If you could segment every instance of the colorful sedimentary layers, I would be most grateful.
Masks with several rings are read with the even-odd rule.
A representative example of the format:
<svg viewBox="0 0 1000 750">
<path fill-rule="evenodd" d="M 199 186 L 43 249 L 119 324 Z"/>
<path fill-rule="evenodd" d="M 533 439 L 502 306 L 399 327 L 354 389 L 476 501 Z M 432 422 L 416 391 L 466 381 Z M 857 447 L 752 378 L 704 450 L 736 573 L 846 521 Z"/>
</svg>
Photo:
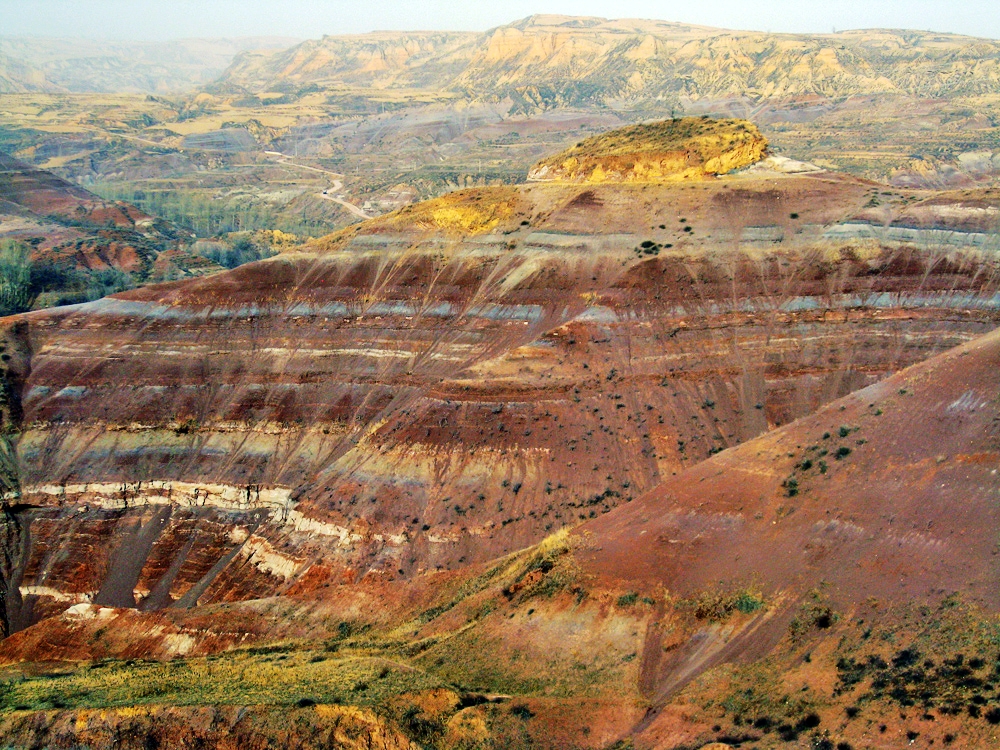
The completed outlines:
<svg viewBox="0 0 1000 750">
<path fill-rule="evenodd" d="M 994 259 L 951 235 L 952 246 L 825 240 L 828 228 L 857 213 L 869 186 L 824 174 L 730 177 L 691 188 L 538 185 L 500 191 L 499 202 L 513 207 L 482 233 L 456 234 L 448 227 L 400 229 L 402 213 L 317 243 L 309 252 L 290 254 L 208 278 L 145 288 L 96 302 L 12 319 L 6 334 L 19 356 L 6 381 L 18 432 L 10 493 L 16 499 L 6 531 L 8 618 L 14 630 L 78 602 L 157 609 L 313 590 L 344 580 L 393 580 L 489 560 L 629 502 L 691 465 L 814 411 L 817 407 L 991 329 L 1000 313 Z M 471 191 L 449 198 L 449 210 L 476 212 L 490 191 Z"/>
</svg>

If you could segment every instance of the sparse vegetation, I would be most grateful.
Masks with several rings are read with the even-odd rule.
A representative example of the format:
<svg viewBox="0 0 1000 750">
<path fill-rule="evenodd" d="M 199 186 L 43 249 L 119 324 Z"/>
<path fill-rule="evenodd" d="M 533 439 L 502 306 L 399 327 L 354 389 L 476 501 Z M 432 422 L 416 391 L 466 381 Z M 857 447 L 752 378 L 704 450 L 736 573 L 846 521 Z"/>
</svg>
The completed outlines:
<svg viewBox="0 0 1000 750">
<path fill-rule="evenodd" d="M 522 199 L 516 189 L 495 187 L 489 190 L 474 189 L 452 192 L 441 197 L 406 207 L 390 215 L 374 220 L 376 225 L 396 229 L 404 227 L 468 235 L 482 234 L 494 230 L 499 226 L 519 219 L 518 213 L 522 206 Z"/>
<path fill-rule="evenodd" d="M 112 708 L 153 704 L 212 705 L 224 694 L 231 703 L 239 705 L 296 705 L 302 697 L 301 689 L 307 684 L 310 692 L 308 699 L 318 703 L 350 702 L 356 705 L 377 705 L 395 694 L 440 686 L 440 681 L 429 674 L 388 672 L 382 679 L 377 678 L 386 663 L 383 658 L 348 655 L 312 662 L 309 649 L 294 648 L 286 652 L 271 654 L 235 652 L 218 659 L 189 659 L 166 662 L 97 662 L 88 670 L 64 671 L 10 683 L 10 689 L 3 697 L 5 709 L 40 710 L 55 708 Z M 370 687 L 360 695 L 353 688 L 363 681 Z"/>
<path fill-rule="evenodd" d="M 714 120 L 703 118 L 684 118 L 627 127 L 584 140 L 565 152 L 541 161 L 533 168 L 532 173 L 542 178 L 597 183 L 610 181 L 625 182 L 654 182 L 724 173 L 749 165 L 760 159 L 767 150 L 767 142 L 754 125 L 742 120 Z M 691 232 L 688 225 L 683 231 Z"/>
<path fill-rule="evenodd" d="M 242 234 L 231 238 L 229 242 L 209 244 L 201 253 L 206 258 L 225 268 L 232 269 L 244 264 L 272 257 L 275 253 L 270 246 L 255 240 L 251 235 Z"/>
<path fill-rule="evenodd" d="M 851 691 L 858 685 L 866 686 L 859 696 L 859 701 L 890 700 L 904 707 L 919 706 L 926 712 L 933 709 L 944 715 L 966 714 L 973 718 L 981 718 L 991 724 L 1000 724 L 1000 695 L 996 694 L 1000 673 L 1000 662 L 994 663 L 979 657 L 969 659 L 960 652 L 941 659 L 922 653 L 917 647 L 911 646 L 899 650 L 887 660 L 876 654 L 869 654 L 862 659 L 850 656 L 838 659 L 837 668 L 839 680 L 837 690 L 842 693 Z"/>
<path fill-rule="evenodd" d="M 630 607 L 637 603 L 639 599 L 638 593 L 634 592 L 628 592 L 618 597 L 617 604 L 620 607 Z"/>
<path fill-rule="evenodd" d="M 719 621 L 726 620 L 735 613 L 752 614 L 764 608 L 765 601 L 762 595 L 756 589 L 744 589 L 739 591 L 723 592 L 715 591 L 705 592 L 693 599 L 682 601 L 679 606 L 683 609 L 690 608 L 696 618 L 700 620 Z"/>
<path fill-rule="evenodd" d="M 797 740 L 802 733 L 818 727 L 821 723 L 811 701 L 802 696 L 796 696 L 783 691 L 774 671 L 758 667 L 748 667 L 738 674 L 735 689 L 721 701 L 721 706 L 735 727 L 755 731 L 757 740 L 764 735 L 773 734 L 784 743 Z M 725 742 L 725 735 L 716 739 Z M 748 736 L 744 741 L 752 739 Z"/>
<path fill-rule="evenodd" d="M 815 630 L 828 630 L 836 623 L 838 616 L 831 607 L 823 602 L 820 593 L 814 590 L 810 595 L 809 600 L 802 604 L 799 611 L 789 624 L 789 632 L 793 639 L 799 639 Z"/>
</svg>

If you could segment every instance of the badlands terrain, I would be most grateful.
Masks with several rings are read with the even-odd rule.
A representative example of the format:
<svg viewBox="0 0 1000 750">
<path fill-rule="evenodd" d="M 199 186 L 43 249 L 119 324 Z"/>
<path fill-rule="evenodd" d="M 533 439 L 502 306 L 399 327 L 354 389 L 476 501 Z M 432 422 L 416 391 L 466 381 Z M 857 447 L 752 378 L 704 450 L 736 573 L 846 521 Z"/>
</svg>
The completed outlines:
<svg viewBox="0 0 1000 750">
<path fill-rule="evenodd" d="M 632 126 L 576 140 L 530 164 L 516 184 L 470 187 L 409 205 L 232 270 L 144 286 L 85 303 L 38 310 L 0 319 L 3 639 L 0 643 L 0 734 L 13 747 L 606 748 L 991 746 L 1000 730 L 996 512 L 1000 459 L 998 190 L 983 184 L 953 189 L 900 188 L 774 153 L 764 128 L 744 120 L 690 117 Z"/>
<path fill-rule="evenodd" d="M 880 30 L 803 35 L 734 31 L 655 21 L 579 18 L 542 15 L 479 33 L 384 32 L 316 39 L 283 46 L 281 40 L 187 41 L 173 45 L 121 45 L 98 49 L 79 42 L 0 39 L 0 150 L 114 200 L 123 200 L 207 237 L 261 228 L 317 238 L 358 220 L 358 215 L 322 195 L 325 189 L 375 216 L 458 188 L 518 183 L 536 162 L 601 131 L 686 114 L 749 118 L 761 127 L 774 152 L 891 185 L 894 189 L 971 188 L 991 183 L 1000 165 L 997 41 L 920 31 Z"/>
</svg>

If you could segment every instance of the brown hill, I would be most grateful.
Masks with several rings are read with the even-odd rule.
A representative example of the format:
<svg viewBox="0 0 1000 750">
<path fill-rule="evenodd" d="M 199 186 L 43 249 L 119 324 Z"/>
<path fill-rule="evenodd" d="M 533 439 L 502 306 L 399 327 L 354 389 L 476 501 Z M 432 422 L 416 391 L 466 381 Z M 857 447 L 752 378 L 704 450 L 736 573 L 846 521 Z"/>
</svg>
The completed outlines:
<svg viewBox="0 0 1000 750">
<path fill-rule="evenodd" d="M 909 639 L 914 625 L 898 617 L 901 607 L 920 605 L 917 631 L 927 628 L 918 648 L 946 654 L 956 646 L 934 630 L 941 625 L 934 610 L 971 602 L 992 622 L 1000 606 L 994 582 L 998 573 L 995 498 L 1000 487 L 1000 413 L 995 373 L 1000 359 L 1000 333 L 994 332 L 841 399 L 798 421 L 717 456 L 665 482 L 654 491 L 580 528 L 577 560 L 593 582 L 619 590 L 696 602 L 703 620 L 723 620 L 739 610 L 750 612 L 768 600 L 771 618 L 753 618 L 722 638 L 706 631 L 670 655 L 657 649 L 667 634 L 648 635 L 642 685 L 655 707 L 639 727 L 649 740 L 673 721 L 659 711 L 685 682 L 725 661 L 758 659 L 775 649 L 784 652 L 810 630 L 821 635 L 839 619 L 865 612 L 887 632 Z M 838 671 L 859 643 L 836 628 L 830 639 L 842 638 Z M 941 705 L 947 685 L 931 684 L 923 705 Z"/>
<path fill-rule="evenodd" d="M 994 731 L 996 634 L 995 475 L 1000 456 L 995 371 L 1000 355 L 1000 335 L 996 331 L 829 405 L 812 415 L 704 462 L 608 515 L 516 555 L 455 574 L 433 574 L 398 584 L 370 581 L 335 585 L 330 591 L 290 590 L 282 599 L 153 614 L 82 604 L 3 641 L 0 658 L 6 662 L 46 658 L 94 660 L 91 668 L 19 665 L 10 695 L 24 707 L 2 718 L 7 736 L 21 738 L 74 737 L 107 746 L 116 726 L 142 737 L 190 737 L 182 719 L 226 694 L 228 705 L 249 705 L 246 724 L 233 726 L 228 714 L 198 728 L 202 742 L 222 743 L 224 734 L 252 729 L 255 738 L 275 735 L 260 706 L 284 703 L 296 723 L 286 736 L 301 742 L 344 716 L 341 702 L 380 706 L 379 721 L 357 727 L 352 737 L 399 733 L 456 750 L 471 738 L 488 746 L 578 748 L 626 743 L 642 748 L 705 746 L 713 740 L 770 747 L 812 747 L 824 740 L 854 746 L 894 747 L 920 736 L 924 743 L 987 746 Z M 109 662 L 107 658 L 144 654 L 167 660 L 162 663 Z M 42 711 L 55 701 L 51 680 L 57 676 L 62 711 Z M 204 658 L 229 645 L 270 642 Z"/>
<path fill-rule="evenodd" d="M 992 327 L 996 318 L 994 258 L 971 247 L 825 240 L 824 231 L 863 208 L 872 189 L 865 183 L 821 173 L 734 176 L 689 186 L 545 185 L 464 192 L 374 220 L 299 252 L 198 281 L 148 288 L 83 307 L 28 316 L 7 345 L 28 357 L 11 387 L 25 428 L 17 445 L 16 484 L 33 542 L 15 579 L 27 606 L 14 618 L 23 625 L 96 591 L 98 602 L 147 606 L 248 598 L 301 586 L 312 589 L 337 576 L 402 578 L 502 555 L 635 497 L 684 468 Z M 62 535 L 76 506 L 94 507 L 86 534 Z M 133 523 L 156 521 L 137 550 Z M 116 548 L 132 561 L 117 579 Z M 77 567 L 81 555 L 106 562 Z"/>
<path fill-rule="evenodd" d="M 665 586 L 681 595 L 710 587 L 736 587 L 752 582 L 767 591 L 803 592 L 820 585 L 833 603 L 846 608 L 873 596 L 884 602 L 931 601 L 956 594 L 997 611 L 1000 601 L 991 582 L 997 576 L 995 495 L 1000 484 L 1000 429 L 995 372 L 1000 356 L 1000 334 L 994 332 L 821 408 L 818 412 L 704 462 L 616 512 L 581 527 L 591 549 L 581 557 L 593 574 L 642 586 Z"/>
<path fill-rule="evenodd" d="M 3 220 L 0 239 L 16 241 L 30 248 L 32 261 L 39 267 L 45 266 L 47 275 L 39 282 L 42 286 L 41 306 L 62 301 L 80 301 L 94 275 L 109 271 L 129 274 L 132 285 L 169 274 L 181 275 L 219 269 L 215 265 L 176 247 L 190 238 L 188 234 L 121 201 L 107 201 L 63 179 L 0 152 L 0 216 Z"/>
<path fill-rule="evenodd" d="M 370 745 L 379 737 L 445 747 L 700 747 L 710 741 L 888 744 L 916 731 L 938 744 L 957 731 L 974 744 L 992 732 L 997 694 L 991 521 L 998 434 L 990 376 L 997 359 L 998 271 L 992 241 L 976 218 L 1000 204 L 991 191 L 888 196 L 882 186 L 828 172 L 789 173 L 781 161 L 765 160 L 751 169 L 691 183 L 539 184 L 459 191 L 361 224 L 284 255 L 214 276 L 148 287 L 76 307 L 29 313 L 3 321 L 0 565 L 4 608 L 2 733 L 26 745 L 59 742 L 223 743 L 226 733 L 307 744 L 338 722 Z M 284 706 L 296 724 L 280 730 L 263 706 Z M 219 702 L 241 710 L 206 721 L 199 708 Z"/>
<path fill-rule="evenodd" d="M 52 215 L 64 218 L 79 217 L 81 222 L 88 221 L 94 224 L 133 228 L 137 226 L 148 227 L 153 224 L 153 217 L 142 214 L 134 207 L 106 202 L 86 190 L 43 170 L 38 169 L 6 154 L 0 154 L 0 167 L 3 181 L 0 185 L 0 199 L 42 216 Z"/>
</svg>

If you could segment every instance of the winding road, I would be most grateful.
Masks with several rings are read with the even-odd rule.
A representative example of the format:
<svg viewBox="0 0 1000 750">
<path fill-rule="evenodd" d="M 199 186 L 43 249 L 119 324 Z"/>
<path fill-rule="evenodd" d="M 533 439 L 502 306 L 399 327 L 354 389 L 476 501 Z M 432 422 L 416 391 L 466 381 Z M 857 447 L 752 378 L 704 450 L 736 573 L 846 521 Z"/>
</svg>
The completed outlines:
<svg viewBox="0 0 1000 750">
<path fill-rule="evenodd" d="M 336 196 L 343 187 L 343 174 L 337 173 L 319 168 L 301 164 L 290 160 L 288 156 L 280 152 L 272 151 L 265 151 L 265 155 L 277 157 L 283 164 L 306 170 L 329 175 L 334 178 L 333 184 L 319 195 L 324 199 L 337 203 L 354 215 L 362 219 L 368 219 L 373 218 L 359 207 Z"/>
</svg>

